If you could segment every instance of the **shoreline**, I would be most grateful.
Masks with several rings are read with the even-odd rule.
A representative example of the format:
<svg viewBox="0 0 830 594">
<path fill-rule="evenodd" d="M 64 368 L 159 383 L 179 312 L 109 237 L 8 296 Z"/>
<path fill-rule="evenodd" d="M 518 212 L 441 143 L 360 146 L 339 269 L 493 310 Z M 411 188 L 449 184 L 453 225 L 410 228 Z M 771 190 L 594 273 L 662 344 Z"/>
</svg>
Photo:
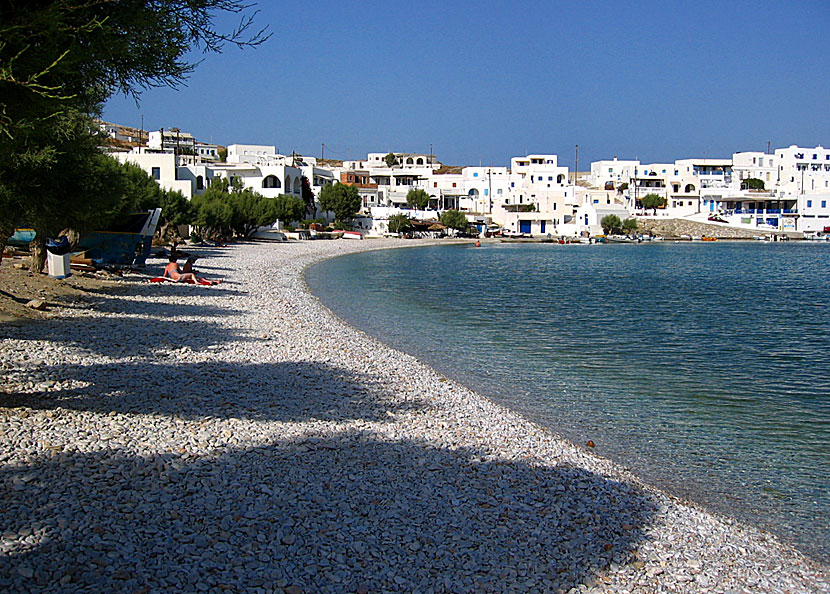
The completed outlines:
<svg viewBox="0 0 830 594">
<path fill-rule="evenodd" d="M 0 585 L 36 589 L 53 580 L 70 587 L 103 583 L 110 589 L 179 589 L 195 574 L 207 590 L 225 585 L 241 591 L 254 582 L 266 592 L 295 587 L 305 592 L 394 591 L 600 591 L 624 589 L 630 592 L 774 591 L 817 592 L 830 588 L 826 567 L 759 530 L 686 504 L 649 486 L 611 462 L 587 452 L 348 325 L 322 305 L 305 287 L 304 269 L 322 259 L 356 251 L 428 245 L 403 239 L 240 245 L 204 254 L 199 270 L 227 280 L 216 288 L 127 282 L 125 290 L 47 324 L 3 329 L 4 371 L 11 380 L 2 395 L 2 473 L 10 494 L 2 512 L 5 527 L 0 552 L 10 563 L 0 571 Z"/>
</svg>

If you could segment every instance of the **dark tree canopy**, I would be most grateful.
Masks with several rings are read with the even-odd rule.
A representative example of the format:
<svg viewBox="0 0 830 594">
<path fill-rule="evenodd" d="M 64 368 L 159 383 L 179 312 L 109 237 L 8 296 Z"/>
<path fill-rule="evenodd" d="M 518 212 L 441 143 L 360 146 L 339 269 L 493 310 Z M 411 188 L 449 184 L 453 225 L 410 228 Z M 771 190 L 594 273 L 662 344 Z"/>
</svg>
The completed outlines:
<svg viewBox="0 0 830 594">
<path fill-rule="evenodd" d="M 358 188 L 355 186 L 338 183 L 323 188 L 320 193 L 318 200 L 320 207 L 323 211 L 328 211 L 334 213 L 336 220 L 345 222 L 351 220 L 360 211 L 361 203 Z"/>
<path fill-rule="evenodd" d="M 225 33 L 217 29 L 214 20 L 219 13 L 243 14 L 250 6 L 236 0 L 31 0 L 0 3 L 0 18 L 0 134 L 13 136 L 19 128 L 28 129 L 70 106 L 91 114 L 97 105 L 117 91 L 138 97 L 142 90 L 162 86 L 176 87 L 183 83 L 199 62 L 193 62 L 191 51 L 218 52 L 227 44 L 253 47 L 268 39 L 265 30 L 252 31 L 254 14 L 243 16 L 238 27 Z"/>
<path fill-rule="evenodd" d="M 622 221 L 617 215 L 611 214 L 605 216 L 601 219 L 600 223 L 603 229 L 604 233 L 609 234 L 614 234 L 619 233 L 622 229 Z"/>
<path fill-rule="evenodd" d="M 388 228 L 391 233 L 402 233 L 413 227 L 410 220 L 404 213 L 398 213 L 389 217 L 388 222 Z"/>
<path fill-rule="evenodd" d="M 316 213 L 315 198 L 309 179 L 305 176 L 302 176 L 301 181 L 301 194 L 305 213 L 313 217 Z"/>
<path fill-rule="evenodd" d="M 413 208 L 424 210 L 429 204 L 430 196 L 424 189 L 411 189 L 407 194 L 406 201 L 407 199 L 407 205 Z"/>
<path fill-rule="evenodd" d="M 103 101 L 118 91 L 138 98 L 143 90 L 158 86 L 180 86 L 198 64 L 191 51 L 218 52 L 226 45 L 255 46 L 268 39 L 265 30 L 251 31 L 254 13 L 244 17 L 250 6 L 236 0 L 0 0 L 0 250 L 16 225 L 29 224 L 46 234 L 57 228 L 81 228 L 96 224 L 137 197 L 125 197 L 121 191 L 94 187 L 107 184 L 108 175 L 91 182 L 112 164 L 102 161 L 91 116 L 97 114 Z M 224 33 L 215 26 L 215 18 L 222 13 L 240 14 L 240 26 Z M 39 231 L 36 241 L 42 245 L 43 237 Z M 123 171 L 114 177 L 123 182 Z"/>
<path fill-rule="evenodd" d="M 756 178 L 747 178 L 741 182 L 741 190 L 765 190 L 765 183 L 763 180 Z"/>
<path fill-rule="evenodd" d="M 649 193 L 641 198 L 640 201 L 644 209 L 655 209 L 663 207 L 667 202 L 666 198 L 654 193 Z"/>
<path fill-rule="evenodd" d="M 468 227 L 469 223 L 466 216 L 461 211 L 451 209 L 445 211 L 440 215 L 439 219 L 441 223 L 450 228 L 460 231 L 466 231 Z"/>
</svg>

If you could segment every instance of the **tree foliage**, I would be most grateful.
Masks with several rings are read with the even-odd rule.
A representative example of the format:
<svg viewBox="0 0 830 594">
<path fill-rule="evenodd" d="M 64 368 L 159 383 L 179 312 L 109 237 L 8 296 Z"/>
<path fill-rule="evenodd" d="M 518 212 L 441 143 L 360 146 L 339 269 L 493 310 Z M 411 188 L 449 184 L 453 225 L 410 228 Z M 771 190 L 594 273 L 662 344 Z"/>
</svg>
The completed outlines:
<svg viewBox="0 0 830 594">
<path fill-rule="evenodd" d="M 389 217 L 388 224 L 388 228 L 391 233 L 403 233 L 410 229 L 412 226 L 410 219 L 403 213 L 398 213 Z"/>
<path fill-rule="evenodd" d="M 304 206 L 304 212 L 310 216 L 316 215 L 315 197 L 309 180 L 306 176 L 302 176 L 301 181 L 301 195 Z"/>
<path fill-rule="evenodd" d="M 445 211 L 440 215 L 439 219 L 442 224 L 450 228 L 463 232 L 467 231 L 469 224 L 466 215 L 457 210 L 450 209 Z"/>
<path fill-rule="evenodd" d="M 644 209 L 654 209 L 656 213 L 656 208 L 662 208 L 667 202 L 666 198 L 654 193 L 649 193 L 641 198 L 640 201 Z"/>
<path fill-rule="evenodd" d="M 199 63 L 192 50 L 219 52 L 227 43 L 243 47 L 259 45 L 268 37 L 266 30 L 253 31 L 253 14 L 243 16 L 238 27 L 225 33 L 215 26 L 214 19 L 221 13 L 244 14 L 249 6 L 237 0 L 40 0 L 27 2 L 5 2 L 0 5 L 0 214 L 0 250 L 16 225 L 31 224 L 51 235 L 56 227 L 94 228 L 132 201 L 141 201 L 148 196 L 132 196 L 132 190 L 145 191 L 124 181 L 124 172 L 99 152 L 95 126 L 89 117 L 98 113 L 102 102 L 118 91 L 138 98 L 142 90 L 159 86 L 178 87 Z"/>
<path fill-rule="evenodd" d="M 617 215 L 611 214 L 603 217 L 600 223 L 602 227 L 605 234 L 615 234 L 619 233 L 622 229 L 622 221 Z"/>
<path fill-rule="evenodd" d="M 157 186 L 151 187 L 132 166 L 123 165 L 97 149 L 97 139 L 88 132 L 92 120 L 83 114 L 73 111 L 54 118 L 60 127 L 60 134 L 50 129 L 39 131 L 38 138 L 49 137 L 49 146 L 38 150 L 12 154 L 5 163 L 0 163 L 0 201 L 0 224 L 3 244 L 17 225 L 25 224 L 35 229 L 36 237 L 32 245 L 33 255 L 31 269 L 36 272 L 42 271 L 45 261 L 44 245 L 47 238 L 55 237 L 66 228 L 81 233 L 109 225 L 133 210 L 160 206 L 162 195 Z"/>
<path fill-rule="evenodd" d="M 622 223 L 622 228 L 623 232 L 627 234 L 636 232 L 638 228 L 638 223 L 636 219 L 632 218 L 626 218 Z"/>
<path fill-rule="evenodd" d="M 321 191 L 318 200 L 321 210 L 331 212 L 335 215 L 336 220 L 341 221 L 350 221 L 359 212 L 361 205 L 361 200 L 357 186 L 336 183 L 336 184 L 324 187 Z"/>
<path fill-rule="evenodd" d="M 250 237 L 260 227 L 273 224 L 278 220 L 287 223 L 300 220 L 304 212 L 304 205 L 301 199 L 293 196 L 282 195 L 275 198 L 265 198 L 250 188 L 243 188 L 238 182 L 230 183 L 225 179 L 215 179 L 203 194 L 195 196 L 191 202 L 193 211 L 191 223 L 199 237 L 229 237 L 234 236 L 244 238 Z"/>
<path fill-rule="evenodd" d="M 424 190 L 419 188 L 420 189 L 411 189 L 407 194 L 406 199 L 407 205 L 411 208 L 422 210 L 426 209 L 429 205 L 430 197 L 428 193 Z"/>
<path fill-rule="evenodd" d="M 397 159 L 394 154 L 395 153 L 390 152 L 385 156 L 384 160 L 388 167 L 390 168 L 394 167 L 397 163 Z"/>
<path fill-rule="evenodd" d="M 747 178 L 741 182 L 741 190 L 765 190 L 765 184 L 763 180 L 756 178 Z"/>
</svg>

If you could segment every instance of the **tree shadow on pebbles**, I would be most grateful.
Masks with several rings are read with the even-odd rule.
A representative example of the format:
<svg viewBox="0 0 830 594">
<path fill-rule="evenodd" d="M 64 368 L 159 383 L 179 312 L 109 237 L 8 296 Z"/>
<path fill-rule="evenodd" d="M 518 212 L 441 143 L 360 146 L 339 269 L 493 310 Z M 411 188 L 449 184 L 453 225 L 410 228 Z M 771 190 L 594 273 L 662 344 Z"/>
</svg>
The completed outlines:
<svg viewBox="0 0 830 594">
<path fill-rule="evenodd" d="M 138 458 L 113 449 L 96 452 L 62 451 L 34 459 L 27 465 L 0 470 L 5 496 L 0 514 L 4 526 L 0 563 L 0 586 L 9 591 L 206 591 L 217 587 L 230 592 L 295 584 L 307 592 L 483 592 L 560 592 L 601 575 L 609 565 L 630 563 L 655 509 L 647 496 L 635 487 L 568 466 L 545 466 L 493 459 L 475 448 L 441 449 L 421 442 L 385 440 L 370 432 L 349 431 L 316 439 L 278 441 L 262 447 L 217 450 L 214 456 L 196 457 L 174 454 Z"/>
<path fill-rule="evenodd" d="M 243 418 L 270 421 L 340 420 L 355 419 L 368 421 L 387 420 L 390 413 L 416 409 L 421 406 L 419 397 L 391 393 L 378 377 L 322 363 L 288 361 L 263 364 L 216 362 L 189 363 L 181 360 L 181 351 L 173 350 L 170 354 L 171 363 L 97 364 L 85 366 L 51 366 L 45 376 L 47 388 L 0 393 L 0 407 L 25 407 L 38 410 L 62 408 L 107 414 L 111 413 L 163 415 L 187 419 L 212 418 Z M 48 384 L 48 378 L 60 378 L 60 384 Z"/>
<path fill-rule="evenodd" d="M 24 341 L 45 341 L 44 348 L 61 348 L 65 345 L 71 345 L 83 352 L 113 357 L 149 357 L 155 350 L 164 349 L 174 342 L 179 348 L 185 347 L 196 350 L 232 341 L 250 339 L 222 323 L 222 319 L 238 315 L 239 311 L 222 304 L 161 303 L 135 300 L 130 301 L 128 313 L 124 313 L 123 304 L 119 298 L 109 297 L 98 302 L 94 308 L 100 312 L 117 314 L 111 316 L 81 317 L 62 319 L 56 318 L 44 323 L 29 324 L 24 326 L 3 328 L 6 337 Z"/>
</svg>

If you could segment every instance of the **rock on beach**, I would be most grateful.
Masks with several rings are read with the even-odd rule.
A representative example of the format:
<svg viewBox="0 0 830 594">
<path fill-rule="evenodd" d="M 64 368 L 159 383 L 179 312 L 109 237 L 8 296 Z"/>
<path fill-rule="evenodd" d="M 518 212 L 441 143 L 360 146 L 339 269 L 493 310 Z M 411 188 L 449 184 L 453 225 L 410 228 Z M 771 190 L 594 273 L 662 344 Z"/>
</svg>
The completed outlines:
<svg viewBox="0 0 830 594">
<path fill-rule="evenodd" d="M 301 272 L 323 258 L 365 249 L 410 246 L 412 242 L 381 240 L 246 244 L 200 251 L 200 273 L 226 279 L 216 287 L 148 283 L 149 274 L 124 276 L 117 290 L 82 308 L 55 308 L 60 315 L 38 324 L 0 326 L 2 385 L 0 389 L 0 588 L 4 591 L 228 592 L 327 593 L 358 592 L 631 592 L 830 592 L 827 568 L 765 533 L 678 500 L 647 485 L 614 464 L 572 444 L 344 324 L 308 293 Z"/>
</svg>

